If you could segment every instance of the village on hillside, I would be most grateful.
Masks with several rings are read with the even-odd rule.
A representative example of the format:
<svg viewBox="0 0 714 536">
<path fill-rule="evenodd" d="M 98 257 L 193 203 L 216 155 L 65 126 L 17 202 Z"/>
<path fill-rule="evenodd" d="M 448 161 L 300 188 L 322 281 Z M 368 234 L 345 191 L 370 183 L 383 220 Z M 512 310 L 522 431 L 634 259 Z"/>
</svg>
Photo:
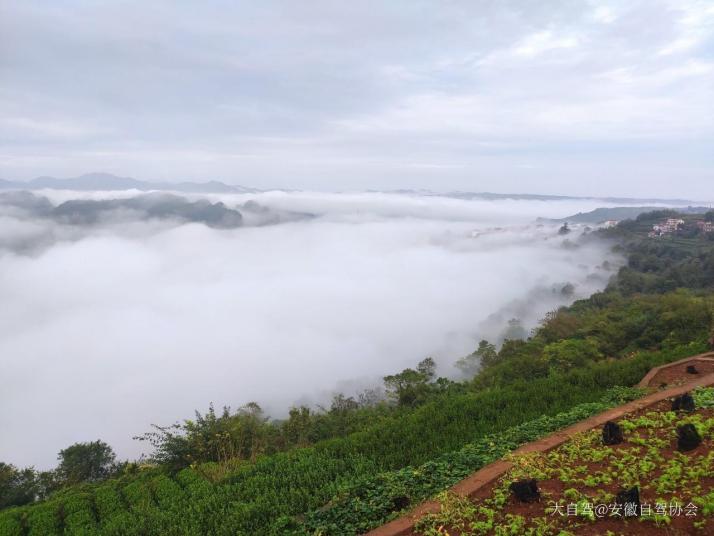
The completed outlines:
<svg viewBox="0 0 714 536">
<path fill-rule="evenodd" d="M 710 233 L 714 232 L 714 222 L 705 220 L 698 220 L 688 223 L 684 219 L 678 218 L 668 218 L 658 223 L 653 225 L 652 230 L 647 234 L 651 238 L 656 238 L 668 235 L 676 234 L 680 231 L 684 231 L 687 226 L 692 230 L 696 230 L 700 233 Z"/>
</svg>

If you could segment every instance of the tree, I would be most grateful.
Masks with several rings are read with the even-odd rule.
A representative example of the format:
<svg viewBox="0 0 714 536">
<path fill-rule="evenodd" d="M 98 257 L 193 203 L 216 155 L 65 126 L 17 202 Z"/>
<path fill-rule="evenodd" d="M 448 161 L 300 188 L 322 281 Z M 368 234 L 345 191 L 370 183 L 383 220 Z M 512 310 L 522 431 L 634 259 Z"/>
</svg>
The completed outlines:
<svg viewBox="0 0 714 536">
<path fill-rule="evenodd" d="M 482 366 L 489 366 L 495 362 L 498 357 L 498 353 L 495 345 L 491 344 L 486 340 L 479 341 L 479 345 L 475 353 L 480 357 Z"/>
<path fill-rule="evenodd" d="M 489 366 L 496 361 L 498 354 L 495 346 L 485 340 L 481 340 L 476 350 L 470 354 L 457 360 L 455 364 L 458 369 L 467 377 L 474 377 L 480 368 Z"/>
<path fill-rule="evenodd" d="M 417 367 L 417 371 L 422 374 L 427 382 L 432 381 L 435 375 L 436 365 L 435 361 L 430 357 L 425 358 L 425 359 L 418 363 Z"/>
<path fill-rule="evenodd" d="M 116 469 L 116 457 L 111 447 L 100 439 L 93 442 L 77 443 L 60 451 L 58 455 L 59 464 L 57 468 L 57 473 L 66 484 L 74 484 L 82 482 L 95 482 L 109 477 Z"/>
<path fill-rule="evenodd" d="M 561 341 L 548 344 L 543 351 L 543 356 L 546 362 L 552 367 L 559 370 L 568 370 L 575 367 L 582 366 L 590 362 L 599 360 L 603 357 L 594 339 L 589 338 L 587 339 L 566 339 Z"/>
<path fill-rule="evenodd" d="M 429 357 L 418 363 L 416 370 L 409 368 L 405 369 L 400 373 L 393 375 L 385 376 L 383 379 L 388 396 L 396 400 L 399 405 L 404 406 L 413 406 L 422 402 L 426 397 L 430 391 L 429 384 L 434 378 L 436 365 L 433 359 Z"/>
<path fill-rule="evenodd" d="M 63 484 L 56 470 L 49 470 L 45 471 L 40 471 L 36 473 L 37 499 L 39 500 L 43 500 L 49 497 L 54 492 L 60 489 L 63 485 Z"/>
<path fill-rule="evenodd" d="M 502 340 L 522 340 L 527 338 L 528 334 L 522 324 L 520 320 L 516 318 L 513 318 L 508 321 L 508 325 L 502 336 Z"/>
<path fill-rule="evenodd" d="M 340 393 L 333 396 L 329 412 L 332 414 L 338 414 L 342 415 L 354 411 L 359 408 L 359 403 L 355 401 L 353 397 L 346 397 L 344 394 Z"/>
<path fill-rule="evenodd" d="M 375 406 L 384 400 L 384 393 L 380 387 L 376 388 L 369 388 L 359 393 L 358 398 L 358 403 L 362 408 Z"/>
<path fill-rule="evenodd" d="M 538 335 L 547 342 L 556 342 L 560 340 L 574 336 L 580 326 L 580 321 L 577 315 L 575 315 L 563 309 L 549 312 L 541 322 L 540 328 L 537 331 Z"/>
<path fill-rule="evenodd" d="M 283 424 L 283 433 L 286 439 L 287 445 L 292 446 L 302 447 L 306 446 L 310 443 L 309 438 L 309 434 L 312 428 L 313 416 L 311 410 L 304 405 L 299 407 L 292 407 L 289 411 L 289 417 Z"/>
<path fill-rule="evenodd" d="M 19 506 L 33 502 L 38 494 L 37 477 L 33 468 L 26 468 L 21 470 L 10 464 L 0 462 L 0 509 L 12 506 Z"/>
<path fill-rule="evenodd" d="M 219 415 L 211 403 L 205 415 L 196 410 L 194 420 L 188 420 L 168 426 L 151 425 L 156 430 L 134 438 L 141 441 L 147 441 L 155 448 L 152 459 L 158 463 L 166 464 L 171 470 L 178 470 L 193 463 L 212 462 L 223 462 L 233 459 L 252 460 L 275 445 L 270 443 L 270 437 L 276 438 L 280 435 L 278 428 L 271 426 L 259 405 L 252 401 L 231 414 L 230 407 L 225 406 Z"/>
<path fill-rule="evenodd" d="M 674 210 L 668 209 L 664 209 L 643 213 L 638 215 L 635 221 L 640 222 L 650 223 L 651 222 L 655 223 L 664 219 L 668 218 L 679 217 L 680 215 Z"/>
<path fill-rule="evenodd" d="M 571 231 L 567 222 L 565 222 L 559 229 L 558 234 L 561 235 L 565 235 L 570 233 Z"/>
</svg>

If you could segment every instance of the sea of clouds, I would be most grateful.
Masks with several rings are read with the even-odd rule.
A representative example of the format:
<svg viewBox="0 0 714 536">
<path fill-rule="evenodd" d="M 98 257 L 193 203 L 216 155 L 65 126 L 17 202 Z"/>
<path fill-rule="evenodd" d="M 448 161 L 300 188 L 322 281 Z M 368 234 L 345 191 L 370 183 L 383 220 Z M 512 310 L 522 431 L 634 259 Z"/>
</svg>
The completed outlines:
<svg viewBox="0 0 714 536">
<path fill-rule="evenodd" d="M 616 267 L 621 260 L 600 240 L 581 240 L 581 227 L 564 237 L 557 234 L 558 224 L 536 225 L 536 217 L 561 217 L 607 205 L 599 201 L 468 200 L 407 194 L 278 192 L 162 198 L 161 213 L 152 212 L 156 200 L 76 205 L 94 211 L 89 219 L 58 207 L 68 201 L 128 200 L 139 196 L 138 192 L 78 192 L 46 191 L 23 197 L 0 198 L 0 359 L 4 379 L 0 397 L 0 460 L 18 465 L 54 466 L 57 451 L 75 442 L 100 438 L 110 443 L 122 458 L 137 457 L 144 446 L 131 438 L 150 429 L 151 423 L 168 424 L 215 404 L 237 407 L 254 399 L 274 416 L 283 415 L 291 404 L 323 402 L 339 389 L 349 394 L 432 355 L 443 375 L 454 375 L 453 361 L 472 351 L 483 337 L 497 342 L 510 318 L 518 317 L 529 330 L 550 310 L 603 288 L 613 272 L 601 266 L 606 259 Z M 207 202 L 243 214 L 239 225 L 209 225 L 202 215 Z M 574 296 L 559 292 L 567 282 L 575 286 Z"/>
</svg>

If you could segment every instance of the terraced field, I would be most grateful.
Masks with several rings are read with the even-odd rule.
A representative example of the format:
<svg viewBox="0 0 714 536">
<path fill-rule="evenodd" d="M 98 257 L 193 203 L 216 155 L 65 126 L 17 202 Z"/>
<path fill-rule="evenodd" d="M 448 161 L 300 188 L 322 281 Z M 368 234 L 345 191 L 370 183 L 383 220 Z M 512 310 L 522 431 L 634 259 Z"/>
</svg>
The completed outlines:
<svg viewBox="0 0 714 536">
<path fill-rule="evenodd" d="M 425 536 L 510 535 L 638 535 L 663 534 L 673 535 L 714 534 L 714 391 L 713 387 L 692 390 L 694 408 L 688 407 L 686 398 L 677 402 L 668 399 L 619 419 L 608 428 L 618 433 L 606 437 L 600 427 L 581 433 L 553 450 L 506 456 L 513 468 L 469 499 L 450 492 L 439 495 L 441 509 L 420 519 L 412 533 Z"/>
</svg>

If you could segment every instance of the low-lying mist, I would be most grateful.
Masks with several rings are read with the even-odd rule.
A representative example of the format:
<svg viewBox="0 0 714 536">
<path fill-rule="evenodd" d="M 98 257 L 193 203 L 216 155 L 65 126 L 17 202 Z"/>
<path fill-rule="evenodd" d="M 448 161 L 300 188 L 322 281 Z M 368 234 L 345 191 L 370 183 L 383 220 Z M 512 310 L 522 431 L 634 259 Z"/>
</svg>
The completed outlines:
<svg viewBox="0 0 714 536">
<path fill-rule="evenodd" d="M 612 273 L 601 266 L 605 260 L 618 264 L 606 243 L 580 239 L 581 228 L 561 237 L 557 226 L 532 224 L 536 217 L 560 217 L 604 205 L 594 201 L 485 201 L 374 193 L 336 194 L 270 192 L 255 194 L 170 198 L 180 208 L 156 213 L 137 192 L 87 193 L 49 191 L 20 199 L 18 192 L 0 199 L 0 357 L 4 379 L 0 397 L 0 460 L 18 465 L 54 466 L 56 452 L 72 443 L 100 438 L 110 443 L 121 457 L 136 458 L 144 446 L 130 438 L 149 430 L 151 423 L 168 424 L 214 404 L 237 407 L 254 399 L 275 417 L 283 414 L 292 403 L 321 403 L 338 389 L 355 390 L 379 382 L 379 378 L 432 355 L 443 375 L 454 375 L 453 361 L 475 349 L 479 339 L 498 340 L 514 316 L 529 330 L 550 310 L 603 288 Z M 211 225 L 200 210 L 220 202 L 232 225 Z"/>
</svg>

